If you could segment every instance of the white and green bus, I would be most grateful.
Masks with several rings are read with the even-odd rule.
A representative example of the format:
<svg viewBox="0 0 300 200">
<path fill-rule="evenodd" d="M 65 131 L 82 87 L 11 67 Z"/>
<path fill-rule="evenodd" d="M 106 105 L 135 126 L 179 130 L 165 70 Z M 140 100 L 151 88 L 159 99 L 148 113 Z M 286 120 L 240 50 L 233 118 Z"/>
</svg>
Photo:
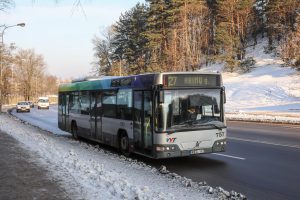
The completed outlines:
<svg viewBox="0 0 300 200">
<path fill-rule="evenodd" d="M 173 72 L 169 73 L 157 73 L 136 75 L 121 77 L 110 77 L 86 78 L 79 80 L 75 80 L 71 83 L 63 84 L 59 86 L 58 128 L 72 133 L 73 137 L 77 139 L 81 137 L 118 148 L 124 154 L 136 153 L 154 158 L 161 158 L 178 157 L 199 154 L 225 151 L 226 143 L 226 125 L 224 113 L 225 93 L 225 88 L 223 87 L 221 74 L 217 73 L 181 72 Z"/>
</svg>

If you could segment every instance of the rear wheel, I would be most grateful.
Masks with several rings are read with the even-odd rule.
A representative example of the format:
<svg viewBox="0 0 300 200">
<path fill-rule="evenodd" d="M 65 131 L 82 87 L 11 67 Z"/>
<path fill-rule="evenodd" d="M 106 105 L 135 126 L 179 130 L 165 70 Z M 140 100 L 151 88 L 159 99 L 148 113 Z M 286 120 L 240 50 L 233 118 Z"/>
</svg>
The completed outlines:
<svg viewBox="0 0 300 200">
<path fill-rule="evenodd" d="M 72 122 L 71 129 L 72 137 L 76 140 L 78 140 L 78 135 L 76 122 Z"/>
<path fill-rule="evenodd" d="M 119 149 L 122 154 L 126 156 L 129 156 L 130 155 L 129 146 L 129 141 L 128 137 L 126 133 L 121 133 L 119 139 Z"/>
</svg>

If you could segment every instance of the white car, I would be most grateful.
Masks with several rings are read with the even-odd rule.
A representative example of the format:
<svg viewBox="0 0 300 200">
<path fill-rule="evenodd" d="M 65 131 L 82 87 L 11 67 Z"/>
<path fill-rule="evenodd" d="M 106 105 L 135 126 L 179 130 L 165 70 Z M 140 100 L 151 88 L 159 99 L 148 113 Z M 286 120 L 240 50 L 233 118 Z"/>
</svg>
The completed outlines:
<svg viewBox="0 0 300 200">
<path fill-rule="evenodd" d="M 49 101 L 48 97 L 39 97 L 38 104 L 38 109 L 49 109 Z"/>
<path fill-rule="evenodd" d="M 16 108 L 17 106 L 16 111 L 19 112 L 30 112 L 30 104 L 28 102 L 24 101 L 20 102 L 18 102 Z"/>
</svg>

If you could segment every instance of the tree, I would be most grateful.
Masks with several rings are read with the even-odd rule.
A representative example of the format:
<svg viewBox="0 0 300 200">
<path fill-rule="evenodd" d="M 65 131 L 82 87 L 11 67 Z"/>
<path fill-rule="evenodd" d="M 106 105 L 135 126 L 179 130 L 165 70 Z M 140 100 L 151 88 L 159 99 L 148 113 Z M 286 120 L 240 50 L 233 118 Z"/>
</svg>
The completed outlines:
<svg viewBox="0 0 300 200">
<path fill-rule="evenodd" d="M 12 89 L 13 83 L 12 77 L 13 77 L 12 61 L 13 59 L 13 52 L 15 49 L 16 48 L 12 45 L 8 46 L 10 47 L 3 46 L 1 49 L 1 60 L 2 64 L 1 75 L 1 83 L 2 81 L 1 90 L 1 98 L 2 98 L 1 102 L 6 103 L 8 103 L 11 89 Z"/>
<path fill-rule="evenodd" d="M 285 36 L 291 31 L 294 31 L 294 24 L 296 19 L 295 16 L 296 11 L 300 6 L 300 1 L 298 0 L 288 0 L 284 1 L 280 0 L 270 0 L 268 4 L 266 9 L 267 23 L 267 31 L 269 42 L 269 48 L 272 49 L 275 42 L 279 43 L 282 39 L 286 40 Z"/>
<path fill-rule="evenodd" d="M 154 71 L 165 71 L 167 67 L 167 56 L 166 52 L 168 51 L 168 41 L 169 37 L 168 37 L 171 32 L 170 26 L 172 25 L 170 19 L 171 13 L 167 11 L 172 1 L 162 0 L 145 0 L 149 5 L 149 9 L 147 21 L 147 30 L 145 34 L 148 41 L 147 46 L 150 50 L 150 59 L 149 64 Z"/>
<path fill-rule="evenodd" d="M 113 43 L 114 54 L 113 59 L 123 63 L 123 59 L 126 64 L 127 70 L 127 73 L 132 74 L 136 74 L 145 72 L 149 71 L 148 65 L 149 55 L 149 50 L 146 45 L 148 41 L 145 35 L 146 29 L 147 11 L 147 7 L 143 4 L 138 3 L 135 7 L 121 15 L 120 19 L 116 23 L 114 26 L 115 33 Z"/>
<path fill-rule="evenodd" d="M 294 31 L 290 31 L 287 35 L 286 39 L 282 41 L 280 45 L 281 49 L 281 55 L 282 59 L 286 61 L 287 63 L 292 64 L 299 68 L 300 70 L 300 12 L 295 12 L 296 18 L 295 16 Z"/>
<path fill-rule="evenodd" d="M 5 11 L 14 5 L 14 2 L 11 0 L 0 0 L 0 11 L 3 11 L 1 12 Z"/>
<path fill-rule="evenodd" d="M 15 56 L 16 77 L 19 83 L 19 88 L 18 86 L 19 91 L 23 96 L 25 100 L 29 100 L 33 98 L 34 94 L 34 89 L 39 87 L 41 85 L 42 81 L 43 73 L 44 75 L 45 66 L 43 57 L 40 55 L 35 54 L 34 50 L 21 50 L 23 49 L 19 50 Z"/>
<path fill-rule="evenodd" d="M 216 34 L 215 38 L 216 48 L 216 53 L 221 54 L 220 58 L 227 63 L 227 66 L 232 69 L 237 66 L 236 60 L 244 59 L 247 40 L 251 32 L 250 28 L 253 23 L 253 8 L 254 0 L 246 0 L 242 1 L 234 0 L 221 0 L 217 2 L 217 7 L 218 15 L 216 23 Z"/>
<path fill-rule="evenodd" d="M 114 64 L 112 59 L 113 49 L 112 50 L 113 37 L 114 31 L 112 26 L 104 30 L 102 34 L 102 38 L 95 36 L 92 42 L 94 46 L 94 58 L 97 60 L 92 64 L 94 64 L 95 72 L 98 75 L 117 75 L 114 73 L 113 64 Z"/>
</svg>

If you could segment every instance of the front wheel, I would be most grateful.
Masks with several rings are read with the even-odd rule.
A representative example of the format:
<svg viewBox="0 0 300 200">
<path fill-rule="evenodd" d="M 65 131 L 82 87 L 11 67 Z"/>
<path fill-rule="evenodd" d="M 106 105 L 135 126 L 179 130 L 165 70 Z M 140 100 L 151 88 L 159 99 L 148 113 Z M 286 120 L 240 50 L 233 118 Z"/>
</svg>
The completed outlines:
<svg viewBox="0 0 300 200">
<path fill-rule="evenodd" d="M 128 157 L 129 155 L 130 157 L 129 144 L 129 140 L 127 135 L 126 134 L 122 134 L 120 137 L 119 142 L 119 149 L 122 154 Z"/>
</svg>

